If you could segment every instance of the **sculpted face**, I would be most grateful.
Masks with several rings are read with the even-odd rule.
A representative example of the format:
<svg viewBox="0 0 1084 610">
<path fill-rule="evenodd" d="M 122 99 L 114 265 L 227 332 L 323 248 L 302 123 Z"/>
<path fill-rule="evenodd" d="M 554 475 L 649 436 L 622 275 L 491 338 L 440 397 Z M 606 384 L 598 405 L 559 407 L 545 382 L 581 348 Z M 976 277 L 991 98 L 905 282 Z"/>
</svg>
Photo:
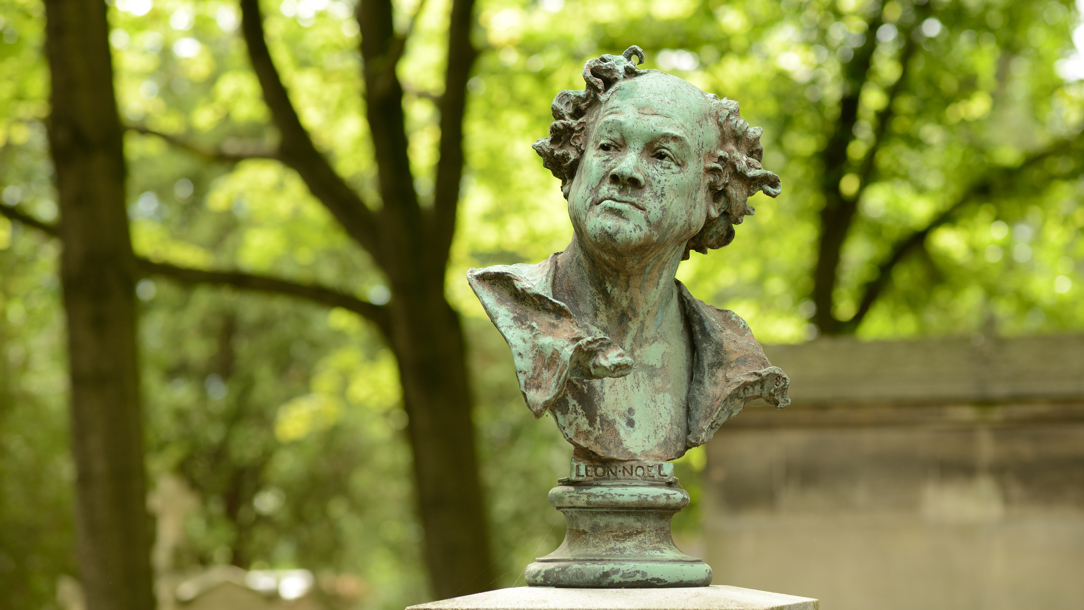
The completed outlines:
<svg viewBox="0 0 1084 610">
<path fill-rule="evenodd" d="M 586 250 L 622 257 L 653 257 L 674 249 L 681 250 L 704 224 L 710 205 L 705 169 L 706 155 L 715 148 L 719 130 L 711 118 L 709 101 L 699 89 L 676 77 L 658 72 L 618 84 L 590 121 L 585 150 L 569 193 L 569 214 L 577 235 Z"/>
</svg>

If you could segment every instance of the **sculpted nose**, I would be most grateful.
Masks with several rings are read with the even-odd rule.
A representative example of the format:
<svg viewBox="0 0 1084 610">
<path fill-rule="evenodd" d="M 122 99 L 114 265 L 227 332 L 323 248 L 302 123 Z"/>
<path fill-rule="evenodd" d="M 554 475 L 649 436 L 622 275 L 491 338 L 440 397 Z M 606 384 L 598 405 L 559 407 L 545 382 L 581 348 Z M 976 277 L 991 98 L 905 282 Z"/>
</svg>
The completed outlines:
<svg viewBox="0 0 1084 610">
<path fill-rule="evenodd" d="M 644 187 L 644 179 L 638 164 L 637 155 L 630 151 L 614 168 L 609 175 L 610 182 L 620 187 L 630 187 L 638 189 Z"/>
</svg>

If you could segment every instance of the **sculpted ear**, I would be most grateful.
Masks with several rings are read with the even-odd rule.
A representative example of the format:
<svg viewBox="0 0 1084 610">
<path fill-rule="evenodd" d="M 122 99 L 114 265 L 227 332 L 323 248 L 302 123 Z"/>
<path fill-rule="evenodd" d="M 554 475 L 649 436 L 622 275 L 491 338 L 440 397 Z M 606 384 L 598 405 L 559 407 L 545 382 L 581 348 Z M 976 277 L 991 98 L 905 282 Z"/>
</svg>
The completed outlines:
<svg viewBox="0 0 1084 610">
<path fill-rule="evenodd" d="M 721 150 L 717 155 L 717 162 L 705 164 L 705 170 L 707 182 L 707 189 L 710 200 L 708 215 L 708 220 L 714 220 L 722 214 L 727 201 L 724 191 L 730 180 L 730 168 L 728 163 L 729 155 Z"/>
</svg>

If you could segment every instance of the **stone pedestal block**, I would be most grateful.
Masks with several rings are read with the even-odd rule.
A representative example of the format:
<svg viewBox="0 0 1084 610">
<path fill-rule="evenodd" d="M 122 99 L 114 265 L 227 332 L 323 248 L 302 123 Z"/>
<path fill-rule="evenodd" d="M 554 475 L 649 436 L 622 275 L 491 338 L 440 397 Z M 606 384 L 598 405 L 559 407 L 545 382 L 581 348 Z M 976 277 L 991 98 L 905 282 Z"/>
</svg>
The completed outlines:
<svg viewBox="0 0 1084 610">
<path fill-rule="evenodd" d="M 707 586 L 712 580 L 712 569 L 700 560 L 682 553 L 674 544 L 670 530 L 671 516 L 689 503 L 689 495 L 675 484 L 564 485 L 553 488 L 549 494 L 549 502 L 566 516 L 567 524 L 566 538 L 558 549 L 528 566 L 525 573 L 527 585 L 535 586 L 583 588 L 674 587 Z"/>
<path fill-rule="evenodd" d="M 540 587 L 536 586 L 509 588 L 412 606 L 406 610 L 807 610 L 819 610 L 819 600 L 736 587 L 715 585 L 702 587 L 641 589 L 583 589 Z"/>
</svg>

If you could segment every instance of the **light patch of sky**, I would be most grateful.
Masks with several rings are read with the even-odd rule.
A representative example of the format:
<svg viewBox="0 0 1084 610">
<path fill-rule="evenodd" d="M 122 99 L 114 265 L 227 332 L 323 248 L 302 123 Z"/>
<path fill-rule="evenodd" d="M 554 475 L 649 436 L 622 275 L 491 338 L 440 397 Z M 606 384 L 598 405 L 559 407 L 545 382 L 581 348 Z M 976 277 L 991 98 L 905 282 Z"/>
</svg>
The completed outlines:
<svg viewBox="0 0 1084 610">
<path fill-rule="evenodd" d="M 369 290 L 367 296 L 370 302 L 376 305 L 385 305 L 390 301 L 391 293 L 389 289 L 382 285 L 377 285 Z"/>
<path fill-rule="evenodd" d="M 878 28 L 876 35 L 879 41 L 887 43 L 895 39 L 898 33 L 896 26 L 892 24 L 884 24 Z"/>
<path fill-rule="evenodd" d="M 116 0 L 116 6 L 118 10 L 129 13 L 135 16 L 142 16 L 147 14 L 153 7 L 153 0 Z"/>
<path fill-rule="evenodd" d="M 173 12 L 169 19 L 170 27 L 175 30 L 180 31 L 185 31 L 193 27 L 194 19 L 192 12 L 187 8 L 180 8 Z"/>
<path fill-rule="evenodd" d="M 312 573 L 306 570 L 291 570 L 289 571 L 284 571 L 278 586 L 279 595 L 286 600 L 293 600 L 301 597 L 312 588 L 314 580 Z"/>
<path fill-rule="evenodd" d="M 125 30 L 117 28 L 111 31 L 109 37 L 110 44 L 115 48 L 119 50 L 123 50 L 127 48 L 130 42 L 130 36 Z"/>
<path fill-rule="evenodd" d="M 158 85 L 152 80 L 146 80 L 141 84 L 139 89 L 142 96 L 146 99 L 152 99 L 158 96 L 159 89 Z"/>
<path fill-rule="evenodd" d="M 1055 285 L 1055 292 L 1062 294 L 1068 293 L 1072 287 L 1072 279 L 1069 277 L 1064 275 L 1060 275 L 1055 278 L 1054 287 Z"/>
<path fill-rule="evenodd" d="M 21 187 L 14 185 L 10 185 L 3 189 L 1 198 L 4 203 L 10 206 L 13 206 L 19 203 L 22 199 L 23 193 Z"/>
<path fill-rule="evenodd" d="M 317 13 L 328 9 L 331 3 L 327 0 L 284 0 L 280 5 L 280 12 L 287 17 L 295 17 L 301 20 L 309 20 L 314 19 Z"/>
<path fill-rule="evenodd" d="M 1084 80 L 1084 0 L 1076 0 L 1077 13 L 1080 20 L 1074 29 L 1072 38 L 1075 46 L 1075 52 L 1068 57 L 1058 61 L 1056 67 L 1062 78 L 1068 81 Z"/>
<path fill-rule="evenodd" d="M 201 48 L 201 45 L 197 39 L 186 37 L 176 41 L 173 46 L 173 51 L 176 56 L 183 58 L 188 58 L 195 57 L 199 52 Z"/>
<path fill-rule="evenodd" d="M 662 49 L 656 57 L 656 61 L 659 67 L 664 70 L 669 70 L 674 69 L 688 71 L 694 70 L 700 66 L 700 59 L 698 55 L 683 49 Z"/>
<path fill-rule="evenodd" d="M 332 1 L 327 9 L 330 14 L 340 19 L 346 19 L 353 16 L 354 12 L 350 5 L 346 2 L 340 1 Z"/>
<path fill-rule="evenodd" d="M 150 53 L 157 53 L 162 49 L 163 39 L 161 35 L 154 31 L 148 32 L 143 36 L 142 43 L 145 50 Z"/>
<path fill-rule="evenodd" d="M 226 5 L 220 6 L 215 15 L 216 22 L 222 31 L 230 32 L 234 31 L 238 24 L 238 16 L 233 7 Z"/>
<path fill-rule="evenodd" d="M 927 37 L 932 38 L 937 36 L 942 31 L 942 23 L 935 17 L 931 17 L 922 22 L 921 29 L 922 33 Z"/>
</svg>

